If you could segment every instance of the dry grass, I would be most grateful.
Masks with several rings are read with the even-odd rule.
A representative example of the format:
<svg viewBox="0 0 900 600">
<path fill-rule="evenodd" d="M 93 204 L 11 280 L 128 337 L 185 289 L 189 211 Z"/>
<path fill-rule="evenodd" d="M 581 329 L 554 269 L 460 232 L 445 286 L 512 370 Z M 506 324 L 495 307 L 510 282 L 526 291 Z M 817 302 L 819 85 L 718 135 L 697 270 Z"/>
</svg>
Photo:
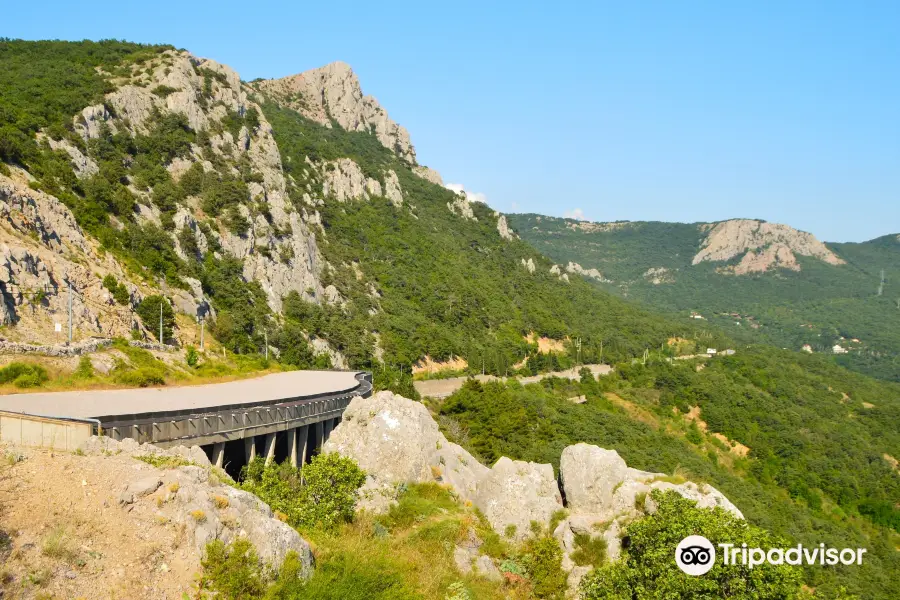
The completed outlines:
<svg viewBox="0 0 900 600">
<path fill-rule="evenodd" d="M 41 546 L 41 551 L 44 556 L 50 558 L 68 563 L 74 562 L 77 558 L 77 552 L 74 542 L 68 535 L 64 527 L 58 526 L 51 531 L 43 540 Z"/>
</svg>

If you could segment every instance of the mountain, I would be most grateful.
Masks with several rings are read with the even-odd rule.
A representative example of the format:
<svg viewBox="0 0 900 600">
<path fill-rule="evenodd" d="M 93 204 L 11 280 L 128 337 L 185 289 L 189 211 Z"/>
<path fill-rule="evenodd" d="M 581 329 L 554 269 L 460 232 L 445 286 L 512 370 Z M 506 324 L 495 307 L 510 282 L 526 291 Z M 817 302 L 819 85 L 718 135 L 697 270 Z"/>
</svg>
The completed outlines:
<svg viewBox="0 0 900 600">
<path fill-rule="evenodd" d="M 613 376 L 572 382 L 548 377 L 538 384 L 496 383 L 480 389 L 472 382 L 443 405 L 428 403 L 456 443 L 491 460 L 503 453 L 553 462 L 564 446 L 588 440 L 620 451 L 640 469 L 690 468 L 699 481 L 714 482 L 747 506 L 748 520 L 786 538 L 812 543 L 819 531 L 872 548 L 866 570 L 804 575 L 828 597 L 842 586 L 871 598 L 897 568 L 897 385 L 847 371 L 822 357 L 733 343 L 786 337 L 791 319 L 820 319 L 822 329 L 851 309 L 857 324 L 873 326 L 850 357 L 883 368 L 893 325 L 874 326 L 891 296 L 893 237 L 857 245 L 829 245 L 789 228 L 748 221 L 713 224 L 593 224 L 529 215 L 502 215 L 443 186 L 439 173 L 418 164 L 410 136 L 362 87 L 350 68 L 340 62 L 283 79 L 246 82 L 228 66 L 167 46 L 115 42 L 30 42 L 2 40 L 0 44 L 0 309 L 5 350 L 24 351 L 24 343 L 54 345 L 70 304 L 75 339 L 132 337 L 186 347 L 198 342 L 197 319 L 204 316 L 208 333 L 237 359 L 272 353 L 284 367 L 353 367 L 373 370 L 377 388 L 414 393 L 410 372 L 425 363 L 470 374 L 527 375 L 601 361 L 616 365 Z M 885 268 L 888 284 L 873 301 L 873 273 Z M 209 352 L 195 353 L 185 369 L 210 363 Z M 392 534 L 383 526 L 363 533 L 369 542 Z M 702 356 L 706 348 L 738 349 L 735 355 Z M 407 581 L 402 573 L 379 570 L 379 580 Z M 450 560 L 444 543 L 434 544 L 435 557 Z M 708 319 L 688 319 L 690 310 L 706 311 Z M 187 363 L 187 352 L 167 360 Z M 333 554 L 322 562 L 339 569 Z M 710 310 L 741 314 L 716 317 Z M 800 308 L 784 309 L 791 297 Z"/>
<path fill-rule="evenodd" d="M 830 354 L 842 365 L 885 379 L 900 380 L 900 287 L 896 282 L 900 281 L 900 236 L 890 235 L 863 243 L 823 243 L 810 234 L 787 226 L 745 219 L 693 224 L 642 222 L 594 223 L 529 214 L 507 216 L 514 229 L 539 251 L 571 270 L 594 269 L 600 277 L 594 277 L 602 288 L 687 319 L 693 314 L 720 326 L 737 339 L 770 343 L 781 347 Z"/>
<path fill-rule="evenodd" d="M 463 360 L 474 369 L 502 375 L 538 348 L 530 339 L 549 338 L 570 349 L 579 337 L 583 360 L 624 360 L 675 336 L 727 340 L 700 324 L 682 324 L 650 313 L 554 270 L 551 263 L 511 233 L 503 216 L 442 186 L 439 173 L 417 164 L 410 137 L 372 97 L 363 95 L 358 79 L 346 64 L 336 63 L 284 79 L 245 83 L 230 67 L 166 46 L 143 46 L 121 42 L 0 42 L 0 195 L 6 227 L 0 233 L 6 258 L 2 278 L 4 336 L 11 342 L 54 343 L 56 323 L 67 321 L 68 283 L 72 283 L 74 336 L 156 338 L 160 301 L 193 319 L 210 306 L 209 333 L 236 354 L 258 354 L 267 343 L 287 364 L 369 367 L 398 377 L 420 361 Z M 197 344 L 197 331 L 179 318 L 165 324 L 163 338 L 181 345 Z"/>
</svg>

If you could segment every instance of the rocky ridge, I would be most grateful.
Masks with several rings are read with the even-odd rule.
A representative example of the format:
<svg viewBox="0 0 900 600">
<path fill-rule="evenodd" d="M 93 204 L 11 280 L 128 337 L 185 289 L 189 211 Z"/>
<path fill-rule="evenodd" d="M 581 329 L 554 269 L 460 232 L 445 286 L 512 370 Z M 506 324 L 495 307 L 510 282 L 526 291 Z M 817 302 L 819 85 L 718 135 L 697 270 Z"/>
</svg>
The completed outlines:
<svg viewBox="0 0 900 600">
<path fill-rule="evenodd" d="M 416 165 L 416 155 L 407 130 L 392 120 L 374 97 L 363 95 L 358 77 L 346 63 L 338 61 L 321 67 L 283 78 L 256 82 L 259 88 L 312 120 L 330 128 L 332 119 L 347 131 L 373 132 L 384 146 L 412 165 Z"/>
<path fill-rule="evenodd" d="M 481 511 L 494 530 L 510 539 L 521 541 L 530 534 L 532 521 L 547 525 L 564 507 L 568 512 L 552 532 L 564 553 L 564 568 L 569 574 L 569 588 L 574 591 L 587 570 L 576 566 L 569 555 L 576 550 L 574 536 L 584 533 L 605 538 L 610 559 L 617 560 L 621 552 L 621 535 L 627 523 L 657 510 L 649 492 L 671 490 L 696 502 L 699 508 L 721 508 L 743 519 L 741 512 L 722 494 L 710 486 L 628 467 L 617 452 L 582 443 L 564 448 L 561 458 L 558 486 L 551 465 L 517 461 L 502 456 L 490 469 L 481 464 L 461 447 L 448 441 L 424 405 L 388 392 L 380 392 L 368 398 L 354 398 L 344 413 L 344 418 L 323 447 L 324 452 L 335 452 L 353 459 L 369 474 L 358 509 L 379 512 L 386 511 L 396 497 L 398 484 L 436 481 L 453 490 L 462 501 L 469 502 Z M 490 559 L 479 554 L 477 542 L 459 544 L 455 553 L 461 569 L 471 569 L 473 562 L 479 572 L 492 573 Z"/>
<path fill-rule="evenodd" d="M 796 259 L 796 255 L 812 257 L 831 265 L 841 265 L 845 262 L 811 234 L 797 230 L 786 225 L 746 219 L 736 219 L 712 224 L 701 225 L 701 230 L 706 234 L 699 251 L 692 259 L 693 266 L 705 261 L 714 262 L 729 261 L 741 255 L 740 263 L 726 269 L 738 275 L 762 272 L 777 268 L 799 271 L 800 267 Z"/>
</svg>

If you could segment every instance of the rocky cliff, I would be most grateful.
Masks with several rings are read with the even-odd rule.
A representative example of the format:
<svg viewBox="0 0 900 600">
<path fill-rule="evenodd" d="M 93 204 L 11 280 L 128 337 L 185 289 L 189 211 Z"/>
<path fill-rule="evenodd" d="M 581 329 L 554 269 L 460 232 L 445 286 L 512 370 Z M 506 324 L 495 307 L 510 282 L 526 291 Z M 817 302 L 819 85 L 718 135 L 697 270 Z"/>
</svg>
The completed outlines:
<svg viewBox="0 0 900 600">
<path fill-rule="evenodd" d="M 332 120 L 345 130 L 374 133 L 381 143 L 411 165 L 416 165 L 416 155 L 407 130 L 392 120 L 374 97 L 363 95 L 358 77 L 346 63 L 338 61 L 325 66 L 284 78 L 257 82 L 260 89 L 314 121 L 330 127 Z M 434 177 L 430 173 L 422 171 L 429 177 Z"/>
<path fill-rule="evenodd" d="M 701 226 L 706 235 L 701 244 L 700 251 L 692 258 L 692 264 L 696 265 L 704 261 L 715 262 L 722 262 L 741 257 L 740 262 L 728 269 L 738 275 L 762 272 L 777 268 L 801 270 L 795 255 L 813 257 L 832 265 L 844 264 L 844 261 L 811 234 L 797 230 L 786 225 L 769 223 L 761 221 L 744 219 L 737 219 Z"/>
</svg>

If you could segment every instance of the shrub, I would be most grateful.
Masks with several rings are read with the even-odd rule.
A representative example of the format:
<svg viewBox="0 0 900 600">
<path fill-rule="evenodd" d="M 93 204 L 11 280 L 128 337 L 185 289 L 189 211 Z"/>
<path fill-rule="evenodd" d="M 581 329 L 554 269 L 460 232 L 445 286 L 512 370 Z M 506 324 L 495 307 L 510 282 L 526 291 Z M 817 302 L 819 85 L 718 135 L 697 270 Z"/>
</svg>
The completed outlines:
<svg viewBox="0 0 900 600">
<path fill-rule="evenodd" d="M 535 597 L 540 598 L 563 598 L 566 590 L 567 575 L 562 569 L 562 551 L 556 539 L 550 536 L 545 536 L 537 538 L 531 538 L 525 545 L 526 554 L 521 558 L 533 587 L 532 590 Z"/>
<path fill-rule="evenodd" d="M 0 368 L 0 384 L 10 383 L 11 382 L 17 387 L 24 388 L 40 386 L 47 381 L 49 377 L 45 368 L 37 364 L 18 362 L 11 363 L 5 367 Z"/>
<path fill-rule="evenodd" d="M 153 94 L 161 98 L 165 98 L 178 90 L 179 89 L 169 86 L 164 85 L 160 85 L 150 90 Z"/>
<path fill-rule="evenodd" d="M 95 373 L 92 361 L 88 355 L 82 355 L 79 359 L 78 365 L 74 372 L 74 376 L 78 379 L 90 379 L 94 377 Z"/>
<path fill-rule="evenodd" d="M 149 367 L 141 367 L 136 369 L 120 371 L 116 373 L 116 381 L 124 385 L 131 387 L 148 387 L 156 385 L 165 385 L 165 378 L 164 374 L 161 370 Z"/>
<path fill-rule="evenodd" d="M 572 560 L 579 566 L 589 566 L 598 567 L 602 565 L 606 557 L 607 543 L 605 539 L 601 537 L 592 537 L 588 534 L 581 533 L 574 536 L 575 551 L 571 555 Z"/>
<path fill-rule="evenodd" d="M 198 584 L 200 590 L 215 592 L 218 596 L 227 600 L 248 600 L 262 597 L 266 590 L 266 582 L 254 547 L 246 537 L 240 536 L 227 546 L 221 540 L 215 540 L 207 544 L 205 556 L 201 563 L 204 571 Z"/>
<path fill-rule="evenodd" d="M 736 544 L 739 548 L 743 542 L 750 547 L 785 547 L 789 544 L 719 508 L 712 510 L 696 508 L 695 504 L 674 492 L 653 491 L 652 496 L 658 507 L 657 512 L 630 524 L 626 530 L 630 542 L 621 561 L 594 570 L 582 581 L 581 592 L 586 600 L 610 599 L 637 596 L 648 598 L 668 597 L 674 589 L 683 597 L 755 599 L 795 598 L 802 581 L 802 571 L 787 565 L 760 565 L 750 571 L 740 565 L 725 566 L 720 560 L 704 577 L 694 577 L 681 572 L 674 560 L 674 548 L 688 534 L 704 536 L 715 545 L 721 542 Z"/>
<path fill-rule="evenodd" d="M 14 380 L 13 383 L 17 388 L 28 388 L 39 387 L 43 382 L 37 374 L 33 373 L 27 373 L 21 375 Z"/>
<path fill-rule="evenodd" d="M 273 509 L 288 515 L 289 524 L 298 527 L 332 529 L 339 524 L 352 520 L 360 486 L 365 482 L 365 474 L 353 460 L 334 453 L 316 455 L 302 470 L 291 467 L 288 463 L 266 466 L 262 459 L 258 458 L 242 470 L 242 488 L 257 495 Z"/>
<path fill-rule="evenodd" d="M 189 345 L 186 350 L 186 354 L 185 361 L 187 365 L 193 368 L 197 366 L 199 362 L 199 355 L 195 347 L 191 345 Z"/>
</svg>

